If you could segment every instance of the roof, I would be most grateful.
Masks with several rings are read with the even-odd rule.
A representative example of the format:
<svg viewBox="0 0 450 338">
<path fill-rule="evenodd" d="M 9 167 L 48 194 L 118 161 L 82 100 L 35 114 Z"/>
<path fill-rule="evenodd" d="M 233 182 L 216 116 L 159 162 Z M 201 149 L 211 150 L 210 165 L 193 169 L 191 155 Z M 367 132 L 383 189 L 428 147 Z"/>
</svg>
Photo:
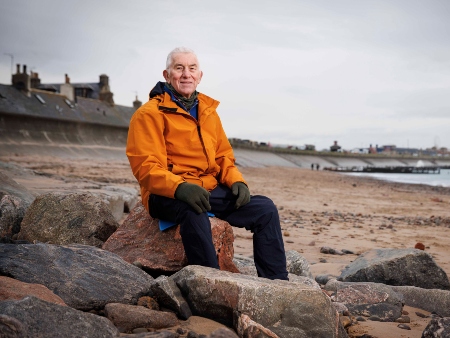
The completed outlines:
<svg viewBox="0 0 450 338">
<path fill-rule="evenodd" d="M 100 87 L 100 83 L 70 83 L 74 88 L 75 89 L 79 89 L 83 88 L 92 90 L 92 99 L 99 99 L 99 94 L 101 89 Z M 38 89 L 56 91 L 56 92 L 60 92 L 61 83 L 57 83 L 59 84 L 40 84 Z"/>
<path fill-rule="evenodd" d="M 98 124 L 128 128 L 129 122 L 136 108 L 117 105 L 112 106 L 102 101 L 88 98 L 77 97 L 77 102 L 69 101 L 65 96 L 58 93 L 35 89 L 30 90 L 29 95 L 22 91 L 18 90 L 12 86 L 0 84 L 0 113 L 19 115 L 34 117 Z"/>
</svg>

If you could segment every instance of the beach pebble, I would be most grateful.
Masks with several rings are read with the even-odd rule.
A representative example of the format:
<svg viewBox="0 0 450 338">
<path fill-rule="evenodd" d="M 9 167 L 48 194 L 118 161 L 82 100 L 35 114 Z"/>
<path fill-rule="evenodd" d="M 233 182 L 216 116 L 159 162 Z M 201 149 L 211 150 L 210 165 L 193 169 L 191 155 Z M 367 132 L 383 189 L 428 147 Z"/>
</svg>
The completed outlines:
<svg viewBox="0 0 450 338">
<path fill-rule="evenodd" d="M 405 324 L 400 324 L 396 327 L 406 330 L 411 330 L 410 326 L 409 326 Z"/>
<path fill-rule="evenodd" d="M 403 315 L 402 316 L 396 319 L 395 321 L 399 323 L 410 323 L 411 321 L 409 316 Z"/>
<path fill-rule="evenodd" d="M 423 318 L 427 318 L 428 316 L 420 312 L 415 312 L 415 314 L 419 317 Z"/>
<path fill-rule="evenodd" d="M 417 249 L 421 250 L 425 250 L 425 245 L 423 243 L 419 242 L 417 243 L 416 243 L 414 248 Z"/>
<path fill-rule="evenodd" d="M 364 317 L 360 316 L 356 317 L 356 320 L 359 322 L 366 321 L 366 319 Z"/>
<path fill-rule="evenodd" d="M 178 334 L 182 334 L 180 335 L 186 334 L 187 331 L 184 329 L 180 327 L 178 329 L 177 327 L 176 333 Z"/>
<path fill-rule="evenodd" d="M 339 318 L 341 323 L 344 328 L 345 328 L 349 327 L 352 323 L 352 320 L 347 316 L 340 316 L 340 318 Z"/>
<path fill-rule="evenodd" d="M 367 319 L 369 320 L 374 321 L 381 321 L 381 318 L 377 316 L 373 315 L 375 316 L 371 316 Z"/>
</svg>

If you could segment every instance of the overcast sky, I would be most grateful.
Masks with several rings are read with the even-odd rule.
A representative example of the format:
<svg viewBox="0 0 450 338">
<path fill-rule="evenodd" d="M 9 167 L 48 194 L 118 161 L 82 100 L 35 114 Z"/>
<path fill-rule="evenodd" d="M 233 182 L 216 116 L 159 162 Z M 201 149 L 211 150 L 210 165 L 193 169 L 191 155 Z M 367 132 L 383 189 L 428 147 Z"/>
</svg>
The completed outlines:
<svg viewBox="0 0 450 338">
<path fill-rule="evenodd" d="M 450 148 L 450 0 L 401 0 L 349 1 L 327 0 L 228 1 L 72 0 L 0 0 L 0 83 L 11 84 L 11 57 L 5 53 L 14 54 L 14 63 L 25 64 L 40 76 L 42 83 L 64 82 L 64 74 L 68 74 L 72 82 L 97 82 L 100 74 L 107 73 L 116 104 L 131 106 L 136 94 L 141 101 L 146 102 L 151 88 L 159 81 L 163 81 L 162 73 L 168 52 L 179 45 L 196 50 L 204 76 L 197 90 L 222 102 L 218 110 L 228 137 L 244 138 L 264 142 L 295 145 L 314 144 L 319 150 L 329 147 L 336 140 L 344 149 L 392 144 L 398 147 L 425 148 L 435 146 Z"/>
</svg>

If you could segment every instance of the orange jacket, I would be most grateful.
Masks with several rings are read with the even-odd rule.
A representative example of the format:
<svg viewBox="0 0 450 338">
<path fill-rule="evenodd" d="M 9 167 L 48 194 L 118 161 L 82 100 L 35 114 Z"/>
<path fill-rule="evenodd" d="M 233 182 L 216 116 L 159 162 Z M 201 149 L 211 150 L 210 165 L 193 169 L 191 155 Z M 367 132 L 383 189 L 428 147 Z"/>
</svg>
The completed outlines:
<svg viewBox="0 0 450 338">
<path fill-rule="evenodd" d="M 235 160 L 231 146 L 225 134 L 219 117 L 216 111 L 219 102 L 203 94 L 198 93 L 198 121 L 172 101 L 169 93 L 162 93 L 153 97 L 136 111 L 130 120 L 126 151 L 133 173 L 140 185 L 143 205 L 148 209 L 148 200 L 151 193 L 173 198 L 178 185 L 184 182 L 194 183 L 203 187 L 208 191 L 212 190 L 220 183 L 229 187 L 236 182 L 245 182 L 242 175 L 234 164 Z"/>
</svg>

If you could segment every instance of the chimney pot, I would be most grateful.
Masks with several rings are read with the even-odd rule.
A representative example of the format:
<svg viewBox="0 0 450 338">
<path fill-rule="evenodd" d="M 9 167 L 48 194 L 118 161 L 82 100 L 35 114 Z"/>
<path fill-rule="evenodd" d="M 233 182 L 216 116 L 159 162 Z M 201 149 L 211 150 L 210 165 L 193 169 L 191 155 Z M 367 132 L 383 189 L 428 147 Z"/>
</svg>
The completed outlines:
<svg viewBox="0 0 450 338">
<path fill-rule="evenodd" d="M 69 74 L 65 74 L 65 83 L 70 83 L 70 79 L 68 75 Z"/>
<path fill-rule="evenodd" d="M 23 74 L 26 74 L 27 72 L 27 66 L 25 65 L 23 65 Z"/>
<path fill-rule="evenodd" d="M 20 64 L 16 64 L 16 74 L 19 74 L 20 72 Z"/>
</svg>

